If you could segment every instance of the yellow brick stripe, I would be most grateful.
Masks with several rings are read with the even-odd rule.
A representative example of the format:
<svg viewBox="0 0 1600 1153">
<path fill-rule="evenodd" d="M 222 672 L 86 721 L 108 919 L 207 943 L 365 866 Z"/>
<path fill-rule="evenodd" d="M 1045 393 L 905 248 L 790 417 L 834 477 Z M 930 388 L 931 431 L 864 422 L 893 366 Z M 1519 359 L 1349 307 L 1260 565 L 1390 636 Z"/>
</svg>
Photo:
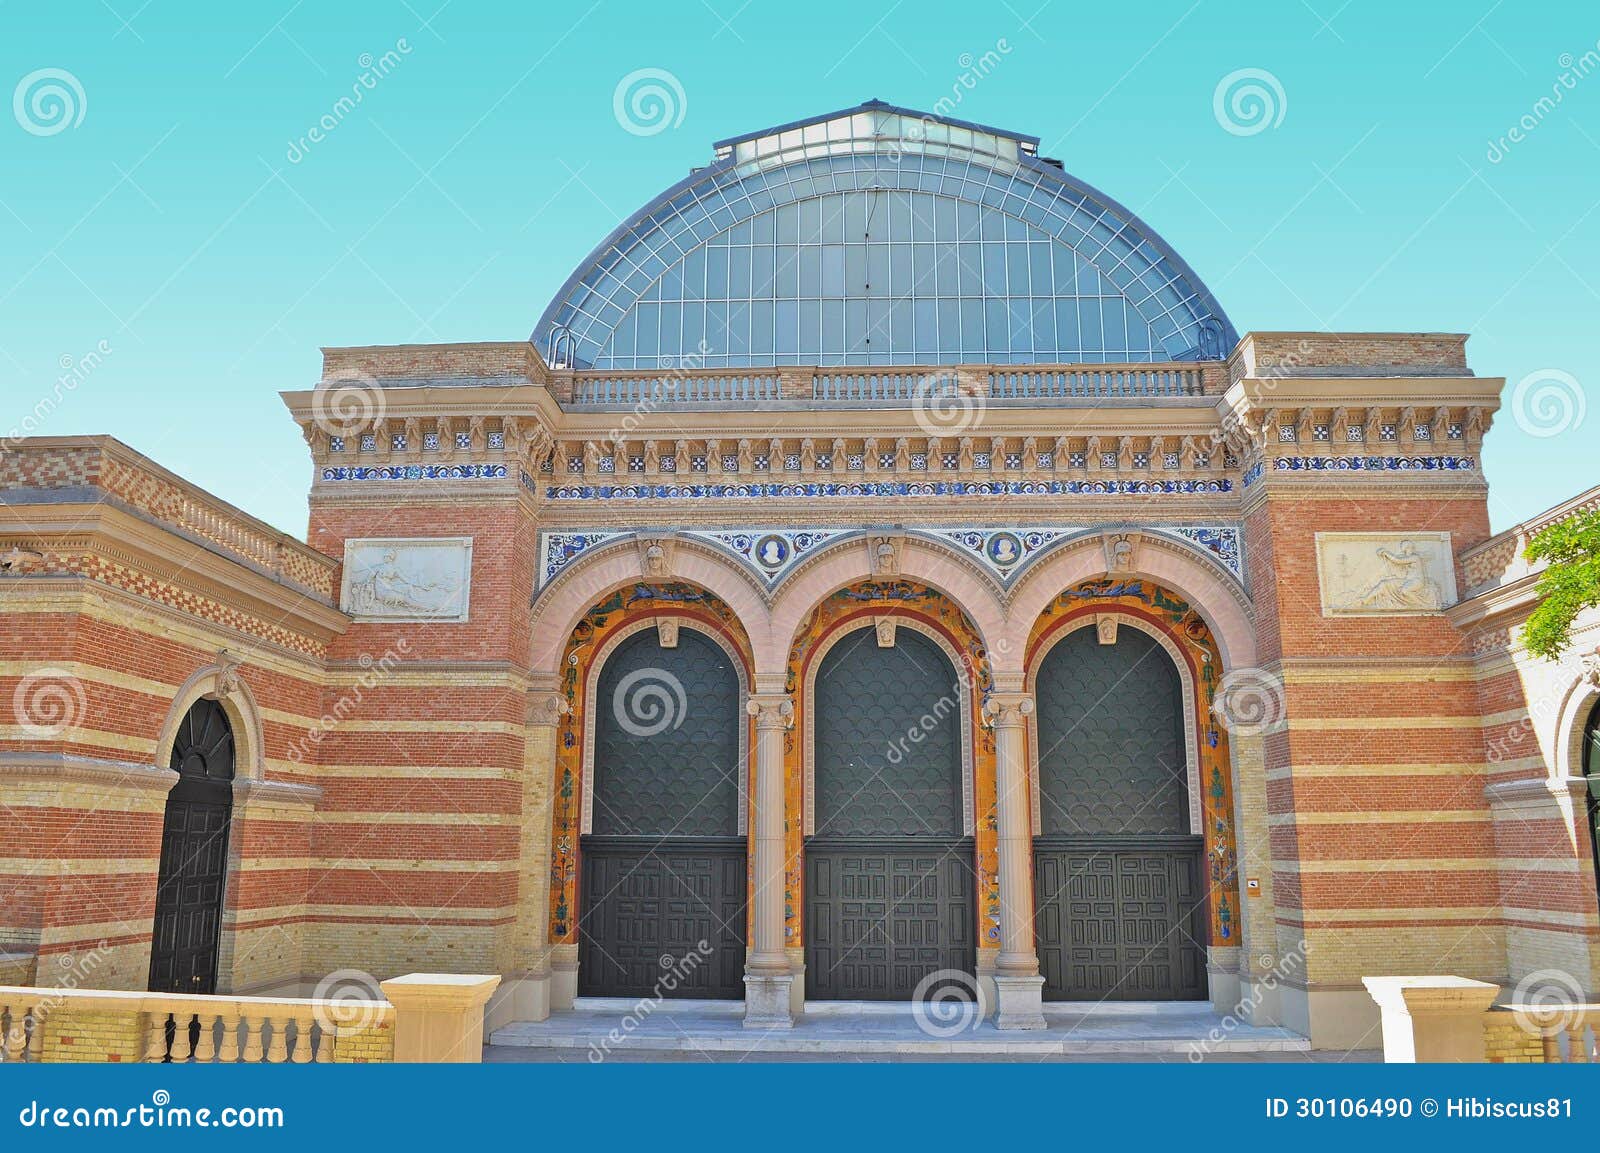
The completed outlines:
<svg viewBox="0 0 1600 1153">
<path fill-rule="evenodd" d="M 1297 763 L 1267 770 L 1265 777 L 1269 781 L 1316 778 L 1360 778 L 1394 776 L 1484 776 L 1487 766 L 1481 762 L 1395 763 L 1313 764 Z"/>
<path fill-rule="evenodd" d="M 1268 815 L 1269 826 L 1368 824 L 1403 824 L 1482 823 L 1492 821 L 1492 816 L 1489 812 L 1456 810 L 1391 810 L 1378 812 L 1356 811 L 1326 812 L 1303 812 Z"/>
</svg>

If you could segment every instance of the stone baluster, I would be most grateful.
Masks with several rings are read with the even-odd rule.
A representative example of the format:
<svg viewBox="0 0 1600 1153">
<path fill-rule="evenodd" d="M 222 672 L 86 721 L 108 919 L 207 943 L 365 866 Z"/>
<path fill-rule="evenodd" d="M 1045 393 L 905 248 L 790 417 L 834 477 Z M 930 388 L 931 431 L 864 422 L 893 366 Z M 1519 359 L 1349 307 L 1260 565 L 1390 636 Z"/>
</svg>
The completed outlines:
<svg viewBox="0 0 1600 1153">
<path fill-rule="evenodd" d="M 277 1064 L 286 1063 L 288 1059 L 287 1038 L 287 1018 L 281 1017 L 275 1017 L 271 1019 L 272 1035 L 266 1058 L 267 1062 Z"/>
<path fill-rule="evenodd" d="M 1568 1063 L 1590 1063 L 1587 1030 L 1587 1024 L 1580 1015 L 1578 1023 L 1568 1030 Z M 1597 1033 L 1597 1040 L 1600 1040 L 1600 1033 Z"/>
<path fill-rule="evenodd" d="M 31 1049 L 28 1036 L 29 1006 L 14 1002 L 8 1005 L 0 1005 L 0 1016 L 9 1011 L 9 1026 L 4 1033 L 3 1042 L 3 1058 L 6 1063 L 14 1063 L 22 1061 L 25 1053 Z M 33 1031 L 36 1036 L 39 1031 L 37 1022 Z"/>
<path fill-rule="evenodd" d="M 148 1021 L 143 1060 L 147 1063 L 162 1063 L 167 1055 L 166 1029 L 168 1014 L 161 1011 L 153 1011 L 148 1014 Z"/>
<path fill-rule="evenodd" d="M 195 1014 L 183 1011 L 173 1012 L 174 1029 L 171 1056 L 171 1063 L 188 1063 L 192 1058 L 191 1023 Z"/>
<path fill-rule="evenodd" d="M 216 1047 L 215 1030 L 221 1015 L 214 1012 L 202 1012 L 197 1015 L 200 1025 L 198 1040 L 194 1053 L 194 1061 L 204 1063 L 210 1063 L 216 1060 Z"/>
<path fill-rule="evenodd" d="M 234 1013 L 225 1012 L 221 1014 L 222 1026 L 222 1037 L 217 1059 L 224 1063 L 236 1063 L 239 1059 L 239 1035 L 240 1017 Z"/>
<path fill-rule="evenodd" d="M 296 1029 L 296 1035 L 292 1063 L 310 1063 L 312 1059 L 313 1038 L 312 1034 L 314 1019 L 312 1012 L 308 1010 L 296 1011 L 294 1018 Z"/>
<path fill-rule="evenodd" d="M 262 1032 L 266 1019 L 258 1015 L 250 1015 L 244 1019 L 246 1035 L 242 1058 L 245 1063 L 260 1063 L 263 1059 L 263 1045 Z"/>
<path fill-rule="evenodd" d="M 324 1064 L 333 1062 L 334 1054 L 337 1042 L 337 1030 L 327 1026 L 321 1026 L 318 1031 L 318 1035 L 316 1039 L 315 1062 Z"/>
<path fill-rule="evenodd" d="M 1029 781 L 1026 763 L 1026 719 L 1033 709 L 1032 697 L 1021 692 L 996 692 L 986 701 L 996 735 L 998 856 L 1000 900 L 1000 950 L 996 965 L 997 1029 L 1044 1029 L 1042 986 L 1035 949 L 1032 880 L 1032 837 Z"/>
<path fill-rule="evenodd" d="M 783 776 L 785 734 L 794 711 L 789 695 L 781 692 L 758 692 L 747 699 L 747 711 L 756 721 L 755 812 L 754 861 L 752 873 L 754 916 L 754 947 L 747 961 L 745 1026 L 755 1028 L 789 1028 L 794 1023 L 790 1001 L 793 977 L 785 950 L 784 919 L 786 861 Z"/>
</svg>

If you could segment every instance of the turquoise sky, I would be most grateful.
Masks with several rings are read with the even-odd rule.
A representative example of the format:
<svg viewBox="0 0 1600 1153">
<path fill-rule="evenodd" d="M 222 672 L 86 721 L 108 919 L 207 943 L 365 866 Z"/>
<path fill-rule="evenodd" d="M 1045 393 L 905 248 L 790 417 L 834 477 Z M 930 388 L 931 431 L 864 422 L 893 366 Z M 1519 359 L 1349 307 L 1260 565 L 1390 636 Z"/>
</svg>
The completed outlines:
<svg viewBox="0 0 1600 1153">
<path fill-rule="evenodd" d="M 1163 0 L 1094 5 L 1003 0 L 974 4 L 696 0 L 680 3 L 471 4 L 467 0 L 318 4 L 297 0 L 205 5 L 153 0 L 0 2 L 0 90 L 15 97 L 0 133 L 0 436 L 57 395 L 38 433 L 110 432 L 200 485 L 291 532 L 304 533 L 310 460 L 276 392 L 316 381 L 321 345 L 524 338 L 573 266 L 628 213 L 710 156 L 712 140 L 876 98 L 921 109 L 960 92 L 959 116 L 1042 137 L 1041 151 L 1143 216 L 1196 268 L 1240 329 L 1437 330 L 1468 332 L 1475 371 L 1508 379 L 1506 402 L 1485 447 L 1495 527 L 1505 527 L 1600 481 L 1600 347 L 1600 10 L 1592 3 Z M 612 107 L 619 81 L 639 69 L 666 70 L 682 88 L 681 119 L 648 136 L 625 130 Z M 1271 73 L 1269 124 L 1217 116 L 1218 83 L 1243 68 Z M 366 73 L 385 72 L 319 141 L 301 140 Z M 72 105 L 65 119 L 34 107 L 28 97 L 55 84 Z M 998 62 L 968 89 L 959 79 L 989 52 Z"/>
</svg>

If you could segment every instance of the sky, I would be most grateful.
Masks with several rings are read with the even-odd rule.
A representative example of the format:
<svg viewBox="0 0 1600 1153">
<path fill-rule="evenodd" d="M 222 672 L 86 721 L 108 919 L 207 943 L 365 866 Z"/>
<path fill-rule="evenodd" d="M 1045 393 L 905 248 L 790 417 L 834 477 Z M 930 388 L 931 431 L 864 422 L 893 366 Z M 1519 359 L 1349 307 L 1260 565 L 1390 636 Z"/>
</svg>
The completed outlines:
<svg viewBox="0 0 1600 1153">
<path fill-rule="evenodd" d="M 1508 381 L 1484 454 L 1493 527 L 1503 529 L 1600 482 L 1600 343 L 1600 10 L 1591 3 L 1149 0 L 1115 4 L 988 0 L 983 3 L 688 0 L 678 3 L 474 4 L 464 0 L 202 4 L 164 0 L 0 1 L 0 96 L 11 93 L 11 116 L 0 115 L 0 435 L 110 433 L 200 486 L 291 533 L 304 535 L 311 460 L 277 392 L 315 384 L 323 346 L 525 339 L 564 279 L 619 222 L 711 155 L 714 140 L 875 99 L 919 109 L 958 99 L 955 116 L 1041 137 L 1040 152 L 1141 215 L 1196 270 L 1240 330 L 1464 331 L 1474 372 Z M 667 93 L 668 115 L 652 120 L 629 111 L 632 90 L 650 81 Z"/>
</svg>

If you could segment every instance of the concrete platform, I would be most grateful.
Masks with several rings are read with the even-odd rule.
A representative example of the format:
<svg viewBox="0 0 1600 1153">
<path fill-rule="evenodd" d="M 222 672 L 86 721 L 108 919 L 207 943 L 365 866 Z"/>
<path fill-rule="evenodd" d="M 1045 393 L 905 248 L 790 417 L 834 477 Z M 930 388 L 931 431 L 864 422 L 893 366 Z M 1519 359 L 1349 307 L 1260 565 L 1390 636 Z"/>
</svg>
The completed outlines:
<svg viewBox="0 0 1600 1153">
<path fill-rule="evenodd" d="M 749 1030 L 742 1025 L 742 1001 L 644 1001 L 580 997 L 573 1010 L 555 1013 L 546 1021 L 513 1023 L 492 1033 L 490 1046 L 578 1051 L 594 1062 L 621 1055 L 701 1053 L 792 1054 L 882 1057 L 921 1055 L 1033 1058 L 1107 1056 L 1200 1059 L 1241 1054 L 1295 1054 L 1309 1051 L 1309 1041 L 1288 1030 L 1227 1023 L 1206 1002 L 1164 1003 L 1046 1004 L 1047 1029 L 1030 1032 L 1001 1032 L 967 1005 L 945 1016 L 916 1012 L 906 1003 L 810 1002 L 792 1030 Z"/>
</svg>

